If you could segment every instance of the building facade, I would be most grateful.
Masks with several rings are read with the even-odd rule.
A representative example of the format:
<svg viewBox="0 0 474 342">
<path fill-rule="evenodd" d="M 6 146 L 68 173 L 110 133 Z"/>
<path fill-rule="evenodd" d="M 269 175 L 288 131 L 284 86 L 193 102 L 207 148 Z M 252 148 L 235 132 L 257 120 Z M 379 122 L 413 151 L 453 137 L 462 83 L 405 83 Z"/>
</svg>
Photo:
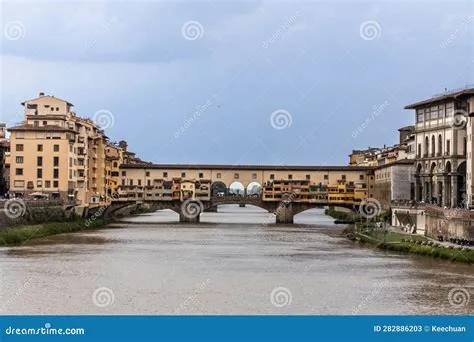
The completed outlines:
<svg viewBox="0 0 474 342">
<path fill-rule="evenodd" d="M 473 126 L 469 115 L 474 107 L 474 88 L 467 88 L 433 96 L 433 98 L 408 105 L 404 108 L 415 110 L 415 147 L 416 151 L 415 166 L 415 197 L 418 202 L 430 203 L 445 207 L 471 207 L 473 202 L 472 193 L 472 154 L 468 154 L 472 149 L 472 132 Z"/>
<path fill-rule="evenodd" d="M 34 196 L 51 199 L 59 199 L 80 205 L 97 204 L 105 200 L 106 192 L 105 148 L 107 139 L 104 133 L 92 120 L 79 117 L 72 110 L 73 105 L 67 101 L 40 93 L 38 98 L 23 101 L 25 119 L 21 125 L 9 128 L 11 153 L 10 160 L 10 193 L 17 197 Z"/>
</svg>

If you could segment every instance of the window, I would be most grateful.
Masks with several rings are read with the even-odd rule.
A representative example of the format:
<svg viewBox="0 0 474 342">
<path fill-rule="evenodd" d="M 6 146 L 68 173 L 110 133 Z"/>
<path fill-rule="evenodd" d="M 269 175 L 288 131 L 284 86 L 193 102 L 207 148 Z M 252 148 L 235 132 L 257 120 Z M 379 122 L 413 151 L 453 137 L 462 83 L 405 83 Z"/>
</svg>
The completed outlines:
<svg viewBox="0 0 474 342">
<path fill-rule="evenodd" d="M 131 187 L 132 185 L 133 187 L 133 179 L 130 179 L 130 183 L 129 181 Z"/>
<path fill-rule="evenodd" d="M 23 168 L 16 168 L 16 175 L 23 175 Z"/>
<path fill-rule="evenodd" d="M 47 121 L 44 121 L 42 122 L 44 127 L 45 126 L 47 125 Z"/>
<path fill-rule="evenodd" d="M 329 176 L 328 175 L 324 175 L 324 180 L 328 180 L 329 178 Z"/>
<path fill-rule="evenodd" d="M 126 171 L 122 171 L 121 173 L 122 177 L 125 177 L 126 175 Z"/>
<path fill-rule="evenodd" d="M 41 179 L 42 177 L 42 170 L 43 169 L 39 168 L 37 170 L 37 178 Z"/>
<path fill-rule="evenodd" d="M 42 161 L 43 163 L 43 157 L 39 156 L 37 158 L 37 166 L 41 166 L 43 165 Z"/>
<path fill-rule="evenodd" d="M 217 176 L 216 176 L 219 180 L 221 177 L 221 173 L 217 173 Z"/>
<path fill-rule="evenodd" d="M 145 176 L 148 177 L 150 176 L 150 172 L 148 171 L 146 171 Z"/>
<path fill-rule="evenodd" d="M 163 177 L 166 178 L 168 177 L 168 173 L 167 172 L 163 172 Z"/>
<path fill-rule="evenodd" d="M 252 178 L 253 180 L 257 179 L 257 174 L 256 173 L 252 173 Z"/>
<path fill-rule="evenodd" d="M 53 157 L 53 166 L 59 166 L 59 157 L 55 157 L 57 156 Z"/>
<path fill-rule="evenodd" d="M 424 120 L 424 111 L 425 110 L 421 109 L 417 111 L 417 123 L 422 123 Z"/>
<path fill-rule="evenodd" d="M 204 178 L 203 173 L 199 173 L 199 178 L 203 178 L 203 176 Z"/>
<path fill-rule="evenodd" d="M 182 178 L 185 178 L 186 176 L 186 172 L 182 172 L 181 175 Z"/>
<path fill-rule="evenodd" d="M 24 186 L 24 181 L 22 180 L 14 180 L 14 187 L 21 188 L 25 187 Z"/>
<path fill-rule="evenodd" d="M 24 160 L 23 156 L 17 156 L 16 159 L 16 163 L 21 164 L 22 164 Z"/>
<path fill-rule="evenodd" d="M 364 180 L 364 175 L 360 175 L 359 178 L 360 180 Z"/>
<path fill-rule="evenodd" d="M 418 144 L 418 150 L 417 154 L 420 159 L 421 156 L 421 144 Z"/>
<path fill-rule="evenodd" d="M 147 186 L 150 187 L 151 185 L 151 181 L 149 180 L 147 180 Z"/>
<path fill-rule="evenodd" d="M 58 181 L 53 181 L 53 188 L 58 188 L 59 186 L 59 185 Z"/>
<path fill-rule="evenodd" d="M 51 184 L 52 183 L 48 180 L 46 181 L 45 182 L 45 188 L 50 188 Z"/>
<path fill-rule="evenodd" d="M 234 173 L 234 179 L 239 179 L 239 173 Z"/>
<path fill-rule="evenodd" d="M 59 178 L 59 169 L 55 168 L 54 170 L 53 168 L 53 178 Z"/>
<path fill-rule="evenodd" d="M 292 180 L 293 178 L 292 174 L 289 174 L 288 177 L 289 180 Z"/>
<path fill-rule="evenodd" d="M 141 186 L 141 179 L 138 179 L 138 186 Z"/>
<path fill-rule="evenodd" d="M 43 185 L 42 181 L 43 180 L 37 180 L 37 187 L 42 187 L 42 183 Z"/>
<path fill-rule="evenodd" d="M 341 179 L 344 180 L 346 180 L 346 175 L 342 174 L 344 175 L 341 175 Z"/>
<path fill-rule="evenodd" d="M 310 174 L 307 174 L 306 176 L 306 180 L 310 180 L 311 179 Z"/>
<path fill-rule="evenodd" d="M 24 148 L 23 144 L 16 144 L 16 150 L 17 152 L 21 152 L 25 149 Z"/>
<path fill-rule="evenodd" d="M 53 149 L 55 153 L 56 152 L 59 152 L 59 145 L 57 145 L 55 144 Z"/>
<path fill-rule="evenodd" d="M 124 186 L 125 186 L 125 179 L 122 179 L 121 181 L 121 185 Z"/>
<path fill-rule="evenodd" d="M 448 140 L 450 139 L 446 140 L 446 155 L 450 155 L 450 140 Z"/>
<path fill-rule="evenodd" d="M 16 135 L 15 135 L 17 139 L 24 139 L 25 133 L 26 132 L 16 132 Z"/>
<path fill-rule="evenodd" d="M 43 145 L 42 144 L 38 144 L 37 146 L 37 150 L 38 152 L 42 152 L 43 150 Z"/>
<path fill-rule="evenodd" d="M 270 179 L 273 180 L 274 180 L 275 177 L 274 174 L 270 174 Z"/>
</svg>

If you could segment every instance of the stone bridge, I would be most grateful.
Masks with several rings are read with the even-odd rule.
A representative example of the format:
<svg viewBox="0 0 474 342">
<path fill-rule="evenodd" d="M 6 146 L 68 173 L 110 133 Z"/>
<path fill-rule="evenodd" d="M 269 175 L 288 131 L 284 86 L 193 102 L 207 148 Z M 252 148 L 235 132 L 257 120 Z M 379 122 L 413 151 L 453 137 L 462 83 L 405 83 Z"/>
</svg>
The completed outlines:
<svg viewBox="0 0 474 342">
<path fill-rule="evenodd" d="M 319 203 L 313 202 L 297 202 L 289 200 L 279 201 L 264 201 L 261 197 L 243 196 L 217 196 L 208 201 L 192 200 L 191 199 L 183 201 L 177 200 L 164 201 L 156 200 L 149 200 L 138 203 L 138 205 L 145 203 L 155 210 L 166 209 L 170 209 L 179 214 L 180 222 L 199 222 L 201 213 L 217 206 L 228 204 L 251 205 L 259 207 L 275 214 L 276 218 L 276 223 L 293 223 L 295 215 L 307 210 L 317 208 L 322 208 L 328 204 L 323 202 Z M 117 210 L 123 209 L 128 206 L 137 206 L 137 201 L 126 201 L 120 200 L 112 203 L 107 209 L 107 215 L 112 215 Z M 352 205 L 339 205 L 337 206 L 347 207 L 350 209 L 354 209 Z"/>
</svg>

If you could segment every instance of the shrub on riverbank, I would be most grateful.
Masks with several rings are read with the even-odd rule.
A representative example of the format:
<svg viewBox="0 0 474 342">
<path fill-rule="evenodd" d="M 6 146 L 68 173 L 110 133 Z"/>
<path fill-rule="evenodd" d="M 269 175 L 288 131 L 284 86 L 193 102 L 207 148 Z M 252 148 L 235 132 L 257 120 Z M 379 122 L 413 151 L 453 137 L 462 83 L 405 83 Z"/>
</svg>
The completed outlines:
<svg viewBox="0 0 474 342">
<path fill-rule="evenodd" d="M 331 216 L 333 218 L 337 220 L 346 221 L 355 221 L 359 219 L 359 215 L 352 212 L 344 212 L 328 209 L 325 210 L 325 215 Z"/>
<path fill-rule="evenodd" d="M 474 250 L 465 248 L 452 246 L 446 247 L 433 242 L 422 236 L 416 235 L 410 235 L 389 231 L 383 231 L 375 229 L 364 229 L 360 227 L 351 226 L 342 231 L 346 236 L 350 234 L 356 237 L 361 243 L 367 243 L 384 250 L 422 255 L 448 260 L 469 263 L 474 263 Z"/>
<path fill-rule="evenodd" d="M 35 225 L 19 227 L 0 232 L 0 246 L 20 244 L 30 240 L 51 235 L 75 232 L 90 229 L 94 229 L 99 228 L 105 225 L 107 221 L 102 219 L 92 220 L 76 219 L 62 222 L 52 222 Z"/>
</svg>

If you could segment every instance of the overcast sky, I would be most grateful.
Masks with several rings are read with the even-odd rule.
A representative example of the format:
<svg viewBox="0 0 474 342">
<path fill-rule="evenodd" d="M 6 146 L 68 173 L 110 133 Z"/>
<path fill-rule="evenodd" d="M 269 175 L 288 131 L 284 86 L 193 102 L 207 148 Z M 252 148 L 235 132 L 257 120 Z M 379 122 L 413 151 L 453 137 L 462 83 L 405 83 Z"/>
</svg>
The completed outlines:
<svg viewBox="0 0 474 342">
<path fill-rule="evenodd" d="M 362 3 L 346 1 L 341 3 L 309 1 L 250 2 L 208 1 L 180 2 L 156 1 L 8 2 L 2 4 L 1 120 L 9 126 L 21 121 L 23 113 L 22 101 L 36 97 L 40 91 L 72 102 L 78 115 L 93 118 L 103 125 L 112 141 L 127 140 L 131 149 L 144 159 L 159 163 L 290 164 L 313 165 L 347 164 L 350 150 L 397 143 L 399 128 L 413 123 L 414 112 L 402 109 L 407 104 L 427 98 L 448 88 L 458 88 L 474 82 L 474 5 L 472 1 L 443 3 L 416 1 Z"/>
</svg>

